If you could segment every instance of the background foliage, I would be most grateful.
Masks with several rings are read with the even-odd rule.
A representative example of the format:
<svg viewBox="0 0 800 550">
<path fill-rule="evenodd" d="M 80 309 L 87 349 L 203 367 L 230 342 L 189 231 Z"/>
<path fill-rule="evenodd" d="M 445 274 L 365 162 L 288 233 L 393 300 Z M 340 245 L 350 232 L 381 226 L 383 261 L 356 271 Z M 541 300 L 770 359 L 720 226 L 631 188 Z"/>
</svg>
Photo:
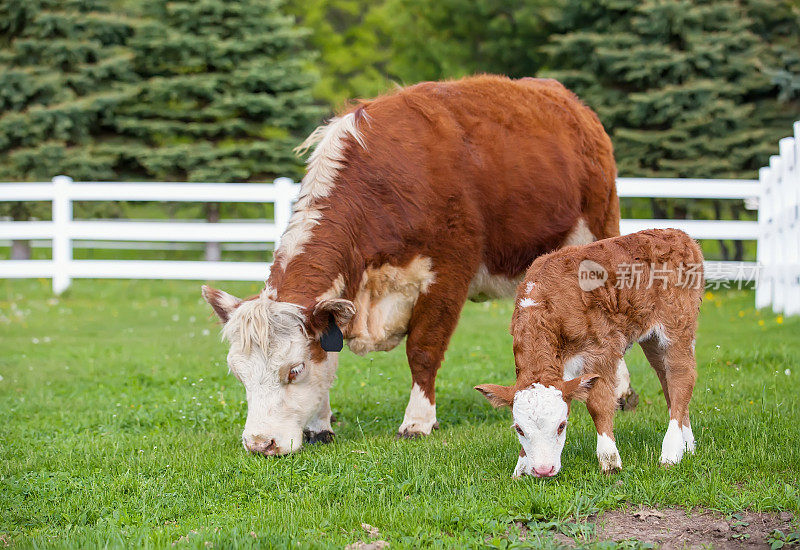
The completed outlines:
<svg viewBox="0 0 800 550">
<path fill-rule="evenodd" d="M 310 129 L 352 98 L 370 97 L 399 85 L 482 72 L 559 77 L 598 113 L 613 139 L 621 176 L 754 177 L 800 115 L 800 2 L 796 0 L 417 0 L 142 0 L 0 0 L 0 180 L 42 180 L 63 172 L 77 179 L 133 180 L 264 181 L 279 175 L 300 176 L 302 166 L 290 150 Z M 747 218 L 740 201 L 624 201 L 625 216 Z M 46 216 L 48 211 L 0 204 L 0 214 L 22 219 Z M 88 215 L 124 215 L 119 205 L 105 205 Z M 229 214 L 264 216 L 237 204 Z M 740 244 L 733 253 L 723 246 L 721 256 L 742 257 Z M 211 204 L 204 215 L 214 220 L 219 214 Z"/>
<path fill-rule="evenodd" d="M 216 0 L 182 1 L 151 0 L 116 4 L 99 0 L 4 0 L 0 9 L 0 106 L 0 180 L 46 180 L 60 172 L 82 180 L 131 180 L 249 181 L 301 174 L 301 164 L 290 150 L 325 113 L 310 95 L 316 76 L 307 68 L 310 54 L 305 48 L 305 31 L 297 27 L 292 17 L 284 14 L 277 0 L 241 0 L 234 3 Z M 15 204 L 13 213 L 17 218 L 32 214 Z"/>
</svg>

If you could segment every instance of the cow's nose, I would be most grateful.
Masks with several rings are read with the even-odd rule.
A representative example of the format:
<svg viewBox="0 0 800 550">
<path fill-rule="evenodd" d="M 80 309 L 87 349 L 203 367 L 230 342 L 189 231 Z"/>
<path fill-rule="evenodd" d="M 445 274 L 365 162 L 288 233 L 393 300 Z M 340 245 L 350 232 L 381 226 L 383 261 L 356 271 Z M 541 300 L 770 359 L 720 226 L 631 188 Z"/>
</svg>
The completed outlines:
<svg viewBox="0 0 800 550">
<path fill-rule="evenodd" d="M 266 456 L 274 456 L 279 454 L 279 449 L 274 439 L 273 438 L 263 440 L 257 440 L 247 445 L 248 450 L 254 453 Z"/>
<path fill-rule="evenodd" d="M 554 475 L 555 471 L 555 466 L 546 466 L 540 467 L 534 466 L 533 469 L 536 477 L 550 477 Z"/>
</svg>

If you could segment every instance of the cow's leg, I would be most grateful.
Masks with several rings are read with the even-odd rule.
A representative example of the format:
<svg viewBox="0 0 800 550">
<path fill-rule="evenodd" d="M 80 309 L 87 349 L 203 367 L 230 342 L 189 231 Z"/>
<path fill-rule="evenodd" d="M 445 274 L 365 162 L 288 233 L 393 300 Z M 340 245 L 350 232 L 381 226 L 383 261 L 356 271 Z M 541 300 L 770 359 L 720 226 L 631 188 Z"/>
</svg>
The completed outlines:
<svg viewBox="0 0 800 550">
<path fill-rule="evenodd" d="M 334 435 L 331 424 L 331 417 L 332 417 L 329 400 L 329 392 L 325 397 L 323 405 L 318 413 L 308 424 L 304 430 L 304 436 L 307 443 L 329 443 L 333 441 Z"/>
<path fill-rule="evenodd" d="M 325 395 L 323 402 L 318 412 L 308 423 L 303 432 L 304 438 L 307 443 L 329 443 L 333 441 L 334 435 L 331 424 L 333 422 L 333 418 L 330 406 L 330 389 Z M 328 359 L 338 362 L 338 354 L 329 354 L 329 356 L 337 355 Z M 336 363 L 332 368 L 336 371 Z"/>
<path fill-rule="evenodd" d="M 668 395 L 669 411 L 669 425 L 662 444 L 662 451 L 660 462 L 665 465 L 678 464 L 682 458 L 685 451 L 694 452 L 695 443 L 690 424 L 688 409 L 696 379 L 696 366 L 694 354 L 689 339 L 684 337 L 672 339 L 667 343 L 663 352 L 663 361 L 665 368 L 666 395 Z"/>
<path fill-rule="evenodd" d="M 616 381 L 603 379 L 598 379 L 589 393 L 586 402 L 587 408 L 594 422 L 597 433 L 597 445 L 596 452 L 600 467 L 603 473 L 611 473 L 622 468 L 621 459 L 616 445 L 613 430 L 613 421 L 618 405 L 615 395 L 615 389 Z M 609 360 L 609 366 L 619 362 L 620 357 L 615 357 Z"/>
<path fill-rule="evenodd" d="M 411 438 L 430 434 L 433 429 L 437 427 L 435 399 L 435 378 L 442 361 L 451 336 L 457 324 L 461 310 L 467 298 L 469 283 L 469 267 L 462 264 L 449 270 L 440 265 L 435 265 L 436 279 L 426 293 L 420 295 L 412 311 L 406 344 L 406 351 L 412 378 L 412 385 L 409 402 L 405 412 L 403 421 L 398 430 L 398 436 Z"/>
</svg>

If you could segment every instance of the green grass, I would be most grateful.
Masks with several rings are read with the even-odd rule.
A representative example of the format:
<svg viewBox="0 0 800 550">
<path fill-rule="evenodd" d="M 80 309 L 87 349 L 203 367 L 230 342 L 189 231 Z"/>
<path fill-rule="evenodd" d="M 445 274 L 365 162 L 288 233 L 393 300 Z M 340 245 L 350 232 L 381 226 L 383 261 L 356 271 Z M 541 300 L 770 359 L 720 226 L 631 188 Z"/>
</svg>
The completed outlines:
<svg viewBox="0 0 800 550">
<path fill-rule="evenodd" d="M 629 504 L 712 508 L 728 513 L 743 509 L 800 511 L 800 399 L 800 321 L 754 310 L 751 291 L 716 291 L 704 303 L 697 346 L 699 378 L 691 410 L 699 452 L 668 471 L 656 464 L 667 419 L 658 381 L 637 347 L 627 357 L 634 385 L 642 397 L 637 413 L 619 413 L 615 432 L 625 469 L 614 477 L 601 475 L 594 454 L 595 434 L 584 405 L 574 407 L 561 472 L 554 480 L 510 479 L 518 448 L 507 410 L 493 410 L 472 387 L 483 382 L 511 383 L 514 373 L 508 329 L 511 302 L 468 304 L 437 381 L 440 430 L 424 440 L 394 440 L 406 403 L 411 379 L 402 349 L 361 358 L 345 351 L 332 395 L 337 437 L 332 445 L 309 447 L 291 458 L 267 459 L 244 453 L 239 440 L 246 413 L 244 390 L 225 368 L 226 349 L 195 282 L 77 281 L 63 298 L 52 298 L 49 281 L 4 281 L 0 283 L 0 539 L 22 546 L 120 547 L 139 546 L 216 546 L 339 547 L 367 537 L 360 523 L 375 525 L 392 548 L 506 545 L 510 522 L 516 519 L 550 521 L 581 534 L 587 514 Z M 239 295 L 257 292 L 259 284 L 224 284 Z M 555 545 L 548 530 L 528 543 Z"/>
</svg>

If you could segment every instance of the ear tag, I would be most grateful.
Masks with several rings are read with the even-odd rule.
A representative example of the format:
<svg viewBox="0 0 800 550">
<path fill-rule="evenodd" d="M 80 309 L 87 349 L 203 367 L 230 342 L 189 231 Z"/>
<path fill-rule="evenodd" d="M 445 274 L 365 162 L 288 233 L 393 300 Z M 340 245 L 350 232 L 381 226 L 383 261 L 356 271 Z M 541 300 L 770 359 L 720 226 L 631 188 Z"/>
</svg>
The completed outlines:
<svg viewBox="0 0 800 550">
<path fill-rule="evenodd" d="M 332 314 L 329 318 L 329 324 L 327 330 L 320 336 L 320 343 L 323 350 L 327 352 L 340 352 L 343 348 L 343 335 L 337 324 L 335 322 Z"/>
</svg>

